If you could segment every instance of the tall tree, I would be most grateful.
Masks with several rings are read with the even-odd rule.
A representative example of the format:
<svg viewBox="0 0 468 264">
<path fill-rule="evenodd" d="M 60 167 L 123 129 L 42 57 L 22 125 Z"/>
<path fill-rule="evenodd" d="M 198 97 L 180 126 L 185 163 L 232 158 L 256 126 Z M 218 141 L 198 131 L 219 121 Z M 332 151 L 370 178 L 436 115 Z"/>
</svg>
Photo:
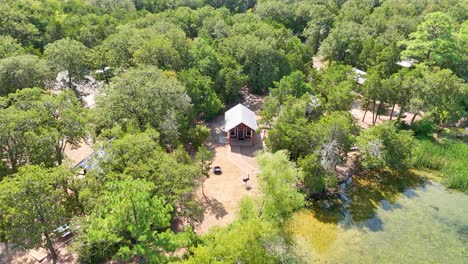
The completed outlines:
<svg viewBox="0 0 468 264">
<path fill-rule="evenodd" d="M 364 101 L 368 104 L 364 107 L 367 109 L 372 109 L 372 126 L 376 123 L 378 117 L 378 113 L 382 105 L 386 99 L 386 90 L 382 89 L 382 73 L 375 69 L 373 69 L 368 72 L 366 80 L 363 87 L 363 91 Z M 364 114 L 363 121 L 366 115 L 367 110 Z"/>
<path fill-rule="evenodd" d="M 275 223 L 280 224 L 284 223 L 292 213 L 295 210 L 303 206 L 304 202 L 304 198 L 302 194 L 300 194 L 296 188 L 296 185 L 301 181 L 303 176 L 293 162 L 289 161 L 289 157 L 287 151 L 283 150 L 275 153 L 262 153 L 257 158 L 261 168 L 260 174 L 258 175 L 260 186 L 262 193 L 263 204 L 261 210 L 261 215 Z"/>
<path fill-rule="evenodd" d="M 462 101 L 468 92 L 468 85 L 461 79 L 456 76 L 451 70 L 435 68 L 434 70 L 425 72 L 424 76 L 424 80 L 426 84 L 423 93 L 423 100 L 428 104 L 429 108 L 427 109 L 433 117 L 436 124 L 441 125 L 447 121 L 452 122 L 456 122 L 465 114 Z"/>
<path fill-rule="evenodd" d="M 422 23 L 418 27 L 417 31 L 410 34 L 410 40 L 401 42 L 406 45 L 406 49 L 402 53 L 402 57 L 415 59 L 425 63 L 431 66 L 438 66 L 444 68 L 449 68 L 456 72 L 459 68 L 462 57 L 463 58 L 458 41 L 457 41 L 453 31 L 454 27 L 454 23 L 451 17 L 442 12 L 437 12 L 426 15 Z"/>
<path fill-rule="evenodd" d="M 408 110 L 410 101 L 413 96 L 419 92 L 415 88 L 417 87 L 417 83 L 412 81 L 414 81 L 411 70 L 405 68 L 393 74 L 387 79 L 382 81 L 382 87 L 387 93 L 387 102 L 391 105 L 390 120 L 392 120 L 394 116 L 395 110 L 397 103 L 400 109 L 399 117 Z"/>
<path fill-rule="evenodd" d="M 329 60 L 344 62 L 344 63 L 354 65 L 358 62 L 358 58 L 362 48 L 362 44 L 367 37 L 367 33 L 364 29 L 362 25 L 350 21 L 348 22 L 343 22 L 339 23 L 331 30 L 329 35 L 322 43 L 319 49 L 318 54 Z"/>
<path fill-rule="evenodd" d="M 123 135 L 112 135 L 113 140 L 105 143 L 102 147 L 104 153 L 101 157 L 97 157 L 97 178 L 103 179 L 103 183 L 96 182 L 101 186 L 107 182 L 111 182 L 127 178 L 142 179 L 153 183 L 154 187 L 153 192 L 157 193 L 160 197 L 164 197 L 167 203 L 177 209 L 175 215 L 186 218 L 191 221 L 197 221 L 199 217 L 200 209 L 195 196 L 195 191 L 200 185 L 200 179 L 204 176 L 197 165 L 191 160 L 179 161 L 181 149 L 177 150 L 178 154 L 169 154 L 161 147 L 158 141 L 159 134 L 153 129 L 148 129 L 144 132 L 127 133 Z M 96 196 L 92 196 L 90 203 L 95 203 L 91 200 Z"/>
<path fill-rule="evenodd" d="M 67 71 L 68 81 L 68 87 L 73 90 L 75 94 L 80 95 L 73 83 L 73 81 L 78 82 L 84 79 L 88 69 L 88 62 L 89 50 L 83 43 L 67 38 L 65 38 L 49 44 L 45 47 L 44 54 L 47 59 L 56 72 L 63 71 Z"/>
<path fill-rule="evenodd" d="M 215 92 L 213 88 L 213 82 L 210 77 L 202 75 L 197 69 L 192 68 L 181 72 L 178 76 L 181 81 L 185 86 L 189 95 L 194 106 L 193 108 L 197 113 L 197 118 L 203 117 L 209 120 L 213 119 L 216 115 L 220 113 L 224 106 L 218 96 Z"/>
<path fill-rule="evenodd" d="M 278 82 L 274 82 L 275 88 L 270 89 L 271 95 L 277 98 L 280 104 L 284 102 L 287 96 L 293 96 L 299 98 L 304 94 L 310 92 L 311 90 L 310 84 L 307 81 L 307 77 L 300 71 L 294 71 L 289 75 L 285 76 Z"/>
<path fill-rule="evenodd" d="M 189 235 L 183 233 L 175 234 L 169 229 L 173 208 L 165 202 L 163 198 L 153 195 L 154 186 L 150 181 L 129 179 L 127 180 L 111 182 L 106 185 L 106 190 L 100 198 L 100 202 L 93 212 L 84 222 L 83 231 L 77 236 L 77 242 L 81 259 L 86 262 L 93 262 L 100 261 L 109 256 L 117 260 L 128 260 L 136 258 L 140 262 L 153 263 L 166 261 L 165 253 L 176 251 L 182 242 L 188 242 Z"/>
<path fill-rule="evenodd" d="M 18 56 L 13 56 L 0 60 L 0 96 L 15 92 L 16 90 L 29 87 L 37 87 L 42 88 L 46 87 L 48 81 L 52 80 L 52 73 L 45 61 L 34 55 L 20 55 Z"/>
<path fill-rule="evenodd" d="M 304 30 L 303 34 L 307 39 L 307 44 L 310 45 L 314 54 L 318 52 L 320 45 L 324 39 L 326 39 L 332 27 L 335 17 L 330 7 L 325 4 L 312 4 L 310 12 L 310 20 L 307 20 L 307 25 Z M 298 12 L 302 11 L 300 5 L 297 11 Z"/>
<path fill-rule="evenodd" d="M 87 124 L 83 114 L 83 110 L 73 93 L 69 91 L 65 91 L 56 96 L 48 93 L 38 88 L 31 89 L 27 88 L 10 95 L 5 100 L 7 108 L 0 108 L 1 117 L 0 125 L 3 129 L 0 132 L 0 145 L 3 149 L 2 156 L 7 161 L 13 172 L 16 172 L 19 166 L 26 164 L 43 164 L 47 166 L 53 166 L 56 164 L 61 164 L 64 158 L 64 152 L 67 145 L 77 146 L 80 141 L 86 137 L 87 133 Z"/>
<path fill-rule="evenodd" d="M 315 144 L 314 139 L 310 136 L 311 132 L 309 125 L 309 121 L 306 115 L 307 107 L 307 101 L 290 97 L 292 99 L 287 100 L 279 112 L 278 116 L 275 120 L 272 127 L 268 132 L 268 136 L 265 142 L 269 149 L 273 152 L 284 149 L 288 150 L 292 159 L 296 159 L 305 153 L 310 153 L 313 151 Z"/>
<path fill-rule="evenodd" d="M 352 77 L 353 75 L 351 67 L 339 64 L 333 64 L 324 71 L 319 73 L 319 75 L 312 79 L 312 92 L 319 97 L 323 98 L 324 108 L 329 111 L 341 111 L 339 110 L 347 111 L 351 106 L 353 98 L 352 89 L 355 82 Z"/>
<path fill-rule="evenodd" d="M 139 129 L 144 130 L 149 125 L 153 127 L 161 133 L 161 141 L 176 146 L 181 136 L 187 133 L 185 125 L 189 122 L 187 113 L 192 109 L 190 98 L 186 93 L 185 88 L 172 75 L 162 71 L 153 66 L 139 66 L 128 71 L 114 78 L 111 85 L 107 89 L 104 96 L 99 99 L 97 104 L 99 116 L 102 126 L 111 128 L 116 124 L 121 124 L 124 128 L 131 124 L 136 125 Z"/>
<path fill-rule="evenodd" d="M 199 147 L 195 158 L 199 164 L 200 168 L 200 175 L 202 175 L 205 177 L 209 177 L 209 172 L 211 163 L 214 156 L 212 152 L 207 148 L 204 146 L 200 146 L 202 147 Z M 202 186 L 202 192 L 203 196 L 205 196 L 204 189 L 204 185 L 203 183 L 204 179 L 202 179 L 201 188 Z"/>
<path fill-rule="evenodd" d="M 40 42 L 40 32 L 37 26 L 34 22 L 33 15 L 25 10 L 24 8 L 21 8 L 21 3 L 17 1 L 11 0 L 4 0 L 0 8 L 0 35 L 6 35 L 12 36 L 19 40 L 20 43 L 25 46 L 34 45 L 38 45 Z M 36 17 L 36 23 L 42 20 L 38 17 Z M 37 8 L 35 11 L 41 12 Z"/>
<path fill-rule="evenodd" d="M 262 263 L 266 264 L 281 263 L 295 263 L 293 259 L 284 255 L 289 255 L 292 250 L 286 245 L 284 237 L 281 235 L 281 231 L 271 223 L 262 219 L 257 216 L 257 212 L 253 210 L 248 210 L 250 211 L 243 213 L 250 216 L 245 219 L 237 220 L 227 227 L 223 228 L 217 227 L 207 234 L 197 246 L 192 249 L 193 253 L 188 260 L 182 262 L 187 264 L 230 263 Z"/>
<path fill-rule="evenodd" d="M 51 255 L 53 263 L 57 263 L 57 254 L 51 237 L 55 229 L 63 224 L 66 216 L 62 202 L 63 198 L 63 192 L 57 191 L 54 187 L 56 180 L 48 171 L 41 167 L 28 165 L 21 168 L 18 173 L 3 180 L 0 186 L 0 210 L 7 224 L 5 231 L 8 240 L 26 248 L 35 248 L 39 246 L 46 246 Z"/>
</svg>

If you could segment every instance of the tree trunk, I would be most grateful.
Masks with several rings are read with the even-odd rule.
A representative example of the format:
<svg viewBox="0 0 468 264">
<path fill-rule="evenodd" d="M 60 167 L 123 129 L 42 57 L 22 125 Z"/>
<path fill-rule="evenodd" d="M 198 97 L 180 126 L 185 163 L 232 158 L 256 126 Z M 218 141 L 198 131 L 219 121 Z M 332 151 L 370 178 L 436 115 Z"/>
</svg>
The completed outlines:
<svg viewBox="0 0 468 264">
<path fill-rule="evenodd" d="M 261 216 L 263 212 L 263 208 L 266 201 L 266 197 L 262 202 L 261 207 L 260 205 L 258 217 L 262 217 Z"/>
<path fill-rule="evenodd" d="M 18 167 L 17 162 L 15 158 L 11 159 L 10 160 L 13 174 L 14 172 L 15 174 L 18 170 Z"/>
<path fill-rule="evenodd" d="M 72 78 L 70 72 L 71 71 L 67 71 L 69 81 L 68 79 L 68 83 L 69 89 L 72 89 Z"/>
<path fill-rule="evenodd" d="M 52 259 L 52 263 L 55 264 L 57 263 L 57 254 L 55 250 L 52 242 L 48 233 L 46 232 L 44 232 L 44 235 L 46 239 L 48 249 L 49 249 Z"/>
<path fill-rule="evenodd" d="M 202 193 L 203 196 L 206 200 L 207 198 L 204 192 L 204 183 L 203 181 L 201 185 Z"/>
<path fill-rule="evenodd" d="M 7 255 L 9 252 L 9 247 L 8 242 L 6 239 L 4 242 L 5 248 Z"/>
<path fill-rule="evenodd" d="M 394 104 L 392 108 L 390 116 L 390 120 L 392 120 L 394 112 L 394 109 L 396 104 Z"/>
<path fill-rule="evenodd" d="M 58 165 L 61 165 L 62 163 L 63 158 L 62 155 L 62 147 L 60 145 L 56 145 L 56 160 Z"/>
<path fill-rule="evenodd" d="M 83 216 L 85 215 L 85 211 L 83 205 L 80 201 L 79 199 L 79 195 L 78 191 L 74 190 L 73 189 L 75 199 L 78 207 L 80 211 L 80 212 Z"/>
<path fill-rule="evenodd" d="M 102 69 L 105 81 L 106 84 L 109 84 L 109 78 L 107 74 L 107 71 L 105 70 L 105 66 L 103 66 Z"/>
<path fill-rule="evenodd" d="M 411 120 L 410 125 L 412 125 L 415 119 L 418 114 L 418 112 L 416 112 Z"/>
<path fill-rule="evenodd" d="M 363 122 L 364 122 L 366 114 L 368 110 L 366 109 L 363 116 L 362 121 Z"/>
<path fill-rule="evenodd" d="M 374 98 L 373 103 L 373 107 L 372 114 L 373 112 L 372 119 L 372 125 L 376 124 L 374 122 L 375 116 L 376 112 L 375 114 L 376 106 L 375 108 L 376 104 L 376 100 Z"/>
<path fill-rule="evenodd" d="M 373 120 L 373 124 L 375 124 L 377 121 L 379 115 L 379 111 L 381 107 L 382 103 L 380 103 L 377 108 L 375 118 L 375 120 Z"/>
<path fill-rule="evenodd" d="M 426 56 L 426 60 L 429 60 L 432 49 L 433 48 L 430 48 L 427 53 Z"/>
</svg>

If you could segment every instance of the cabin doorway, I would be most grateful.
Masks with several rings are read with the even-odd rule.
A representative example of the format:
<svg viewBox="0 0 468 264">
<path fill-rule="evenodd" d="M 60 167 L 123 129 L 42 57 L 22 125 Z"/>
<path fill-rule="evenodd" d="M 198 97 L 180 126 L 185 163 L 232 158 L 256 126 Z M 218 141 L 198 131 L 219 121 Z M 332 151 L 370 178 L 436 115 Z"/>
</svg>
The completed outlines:
<svg viewBox="0 0 468 264">
<path fill-rule="evenodd" d="M 238 136 L 238 140 L 244 140 L 244 131 L 242 128 L 240 132 L 239 130 Z"/>
</svg>

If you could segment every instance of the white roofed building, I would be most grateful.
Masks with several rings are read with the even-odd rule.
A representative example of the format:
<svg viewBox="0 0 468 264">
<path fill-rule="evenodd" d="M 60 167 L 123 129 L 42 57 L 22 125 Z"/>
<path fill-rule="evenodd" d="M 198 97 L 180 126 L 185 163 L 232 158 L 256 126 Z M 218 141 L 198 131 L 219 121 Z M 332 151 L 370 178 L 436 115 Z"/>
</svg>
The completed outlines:
<svg viewBox="0 0 468 264">
<path fill-rule="evenodd" d="M 355 74 L 355 80 L 356 80 L 358 84 L 363 85 L 365 83 L 366 79 L 366 77 L 364 77 L 368 74 L 367 73 L 363 71 L 356 68 L 352 68 L 352 69 Z"/>
<path fill-rule="evenodd" d="M 255 113 L 243 105 L 239 104 L 225 112 L 225 127 L 224 131 L 228 133 L 227 134 L 229 144 L 231 144 L 235 141 L 250 141 L 252 146 L 254 142 L 255 132 L 258 127 L 256 120 Z"/>
<path fill-rule="evenodd" d="M 416 62 L 417 64 L 416 60 L 412 59 L 407 59 L 409 60 L 403 60 L 396 63 L 398 65 L 402 67 L 408 68 L 412 67 Z"/>
</svg>

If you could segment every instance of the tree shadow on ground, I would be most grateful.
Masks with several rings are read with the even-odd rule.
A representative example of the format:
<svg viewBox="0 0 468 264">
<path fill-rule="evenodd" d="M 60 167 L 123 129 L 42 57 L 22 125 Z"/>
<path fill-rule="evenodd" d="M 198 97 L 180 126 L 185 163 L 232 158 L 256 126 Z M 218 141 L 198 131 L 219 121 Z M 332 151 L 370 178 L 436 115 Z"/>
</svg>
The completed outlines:
<svg viewBox="0 0 468 264">
<path fill-rule="evenodd" d="M 8 251 L 6 250 L 3 242 L 2 241 L 0 248 L 0 263 L 20 263 L 29 264 L 40 263 L 28 255 L 26 251 L 21 248 L 16 246 L 13 244 L 9 244 L 8 249 Z"/>
<path fill-rule="evenodd" d="M 216 219 L 219 219 L 223 217 L 228 214 L 228 213 L 221 202 L 214 198 L 206 197 L 203 201 L 203 205 L 207 213 L 208 212 L 216 217 Z"/>
</svg>

